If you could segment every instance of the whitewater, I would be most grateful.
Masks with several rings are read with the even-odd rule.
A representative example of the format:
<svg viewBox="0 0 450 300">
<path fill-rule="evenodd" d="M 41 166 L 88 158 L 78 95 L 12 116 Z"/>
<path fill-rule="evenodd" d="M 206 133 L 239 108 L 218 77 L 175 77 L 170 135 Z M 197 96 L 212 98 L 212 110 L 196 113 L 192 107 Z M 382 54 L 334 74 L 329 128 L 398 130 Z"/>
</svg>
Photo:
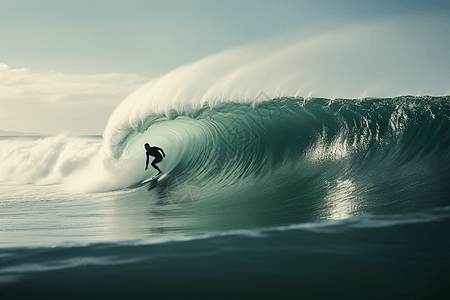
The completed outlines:
<svg viewBox="0 0 450 300">
<path fill-rule="evenodd" d="M 437 297 L 448 290 L 450 207 L 450 123 L 449 58 L 442 54 L 449 41 L 441 19 L 433 21 L 399 19 L 350 26 L 298 40 L 283 40 L 231 49 L 181 67 L 149 82 L 129 95 L 112 113 L 102 136 L 66 136 L 0 137 L 0 295 L 2 299 L 60 298 L 77 299 L 86 295 L 114 298 L 139 297 L 152 293 L 157 297 L 181 297 L 187 294 L 207 298 L 277 297 L 287 298 L 297 294 L 307 297 L 388 298 L 420 299 Z M 167 156 L 159 165 L 166 176 L 143 185 L 141 181 L 155 174 L 152 170 L 145 171 L 145 142 L 163 148 Z M 224 282 L 235 288 L 223 292 Z M 414 29 L 416 36 L 404 34 Z"/>
</svg>

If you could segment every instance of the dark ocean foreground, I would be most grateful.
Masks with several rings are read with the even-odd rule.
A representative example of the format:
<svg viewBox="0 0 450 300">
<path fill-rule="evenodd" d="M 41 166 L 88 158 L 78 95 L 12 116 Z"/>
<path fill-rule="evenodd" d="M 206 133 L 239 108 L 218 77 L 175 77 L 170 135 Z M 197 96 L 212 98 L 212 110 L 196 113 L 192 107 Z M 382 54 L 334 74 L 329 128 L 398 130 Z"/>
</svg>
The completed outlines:
<svg viewBox="0 0 450 300">
<path fill-rule="evenodd" d="M 263 298 L 350 299 L 440 299 L 449 292 L 450 243 L 448 234 L 450 227 L 450 207 L 408 215 L 376 216 L 360 216 L 338 221 L 311 223 L 264 229 L 257 229 L 193 237 L 185 237 L 155 241 L 144 241 L 100 244 L 81 246 L 46 248 L 20 248 L 2 249 L 0 253 L 0 299 L 102 299 L 172 298 L 229 299 Z"/>
<path fill-rule="evenodd" d="M 192 109 L 182 108 L 133 118 L 126 115 L 116 118 L 103 138 L 83 137 L 55 137 L 20 139 L 4 138 L 0 140 L 0 214 L 0 299 L 77 299 L 196 298 L 211 299 L 248 298 L 363 299 L 440 299 L 449 294 L 450 280 L 450 97 L 407 97 L 386 99 L 321 99 L 281 98 L 249 105 L 231 102 L 212 108 L 206 105 Z M 141 181 L 154 174 L 144 170 L 145 155 L 143 146 L 146 142 L 163 148 L 168 156 L 159 165 L 166 175 L 158 181 L 142 185 Z M 12 182 L 26 178 L 26 184 Z"/>
</svg>

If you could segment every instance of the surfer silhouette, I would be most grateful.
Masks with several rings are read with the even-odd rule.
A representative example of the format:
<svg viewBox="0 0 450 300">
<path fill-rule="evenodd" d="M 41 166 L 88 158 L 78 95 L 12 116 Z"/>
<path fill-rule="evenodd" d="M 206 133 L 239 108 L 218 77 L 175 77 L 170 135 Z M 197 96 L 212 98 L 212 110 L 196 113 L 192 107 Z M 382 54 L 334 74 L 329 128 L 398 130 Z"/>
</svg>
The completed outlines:
<svg viewBox="0 0 450 300">
<path fill-rule="evenodd" d="M 151 166 L 157 170 L 158 170 L 158 175 L 162 173 L 162 172 L 158 166 L 156 164 L 162 161 L 165 156 L 164 150 L 160 148 L 155 146 L 151 147 L 150 146 L 147 142 L 144 146 L 144 147 L 146 150 L 146 165 L 145 170 L 149 169 L 148 168 L 149 161 L 149 157 L 152 156 L 156 158 L 152 161 Z M 162 156 L 161 154 L 162 152 Z"/>
</svg>

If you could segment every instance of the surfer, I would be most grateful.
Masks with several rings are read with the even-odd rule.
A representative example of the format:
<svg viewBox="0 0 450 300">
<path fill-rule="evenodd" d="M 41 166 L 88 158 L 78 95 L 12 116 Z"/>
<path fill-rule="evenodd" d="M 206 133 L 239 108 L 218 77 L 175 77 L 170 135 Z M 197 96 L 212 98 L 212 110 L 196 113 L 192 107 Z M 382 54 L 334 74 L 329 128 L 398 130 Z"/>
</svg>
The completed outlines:
<svg viewBox="0 0 450 300">
<path fill-rule="evenodd" d="M 149 169 L 148 168 L 149 160 L 149 156 L 152 156 L 156 158 L 152 161 L 151 166 L 157 170 L 158 170 L 158 174 L 157 175 L 161 174 L 162 172 L 156 164 L 162 161 L 165 156 L 164 150 L 160 148 L 155 146 L 151 147 L 150 146 L 147 142 L 144 146 L 144 147 L 146 150 L 146 165 L 145 170 Z M 162 156 L 161 154 L 162 152 Z"/>
</svg>

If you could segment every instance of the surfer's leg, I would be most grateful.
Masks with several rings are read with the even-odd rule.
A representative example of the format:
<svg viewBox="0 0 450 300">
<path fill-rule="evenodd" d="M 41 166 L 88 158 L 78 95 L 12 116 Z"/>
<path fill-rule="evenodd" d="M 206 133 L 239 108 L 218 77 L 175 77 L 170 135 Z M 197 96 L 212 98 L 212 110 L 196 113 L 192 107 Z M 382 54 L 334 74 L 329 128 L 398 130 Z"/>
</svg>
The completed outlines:
<svg viewBox="0 0 450 300">
<path fill-rule="evenodd" d="M 162 158 L 160 157 L 156 157 L 152 162 L 151 164 L 154 169 L 155 167 L 156 171 L 157 169 L 159 173 L 157 174 L 161 173 L 162 173 L 162 172 L 158 166 L 156 164 L 162 161 Z"/>
</svg>

